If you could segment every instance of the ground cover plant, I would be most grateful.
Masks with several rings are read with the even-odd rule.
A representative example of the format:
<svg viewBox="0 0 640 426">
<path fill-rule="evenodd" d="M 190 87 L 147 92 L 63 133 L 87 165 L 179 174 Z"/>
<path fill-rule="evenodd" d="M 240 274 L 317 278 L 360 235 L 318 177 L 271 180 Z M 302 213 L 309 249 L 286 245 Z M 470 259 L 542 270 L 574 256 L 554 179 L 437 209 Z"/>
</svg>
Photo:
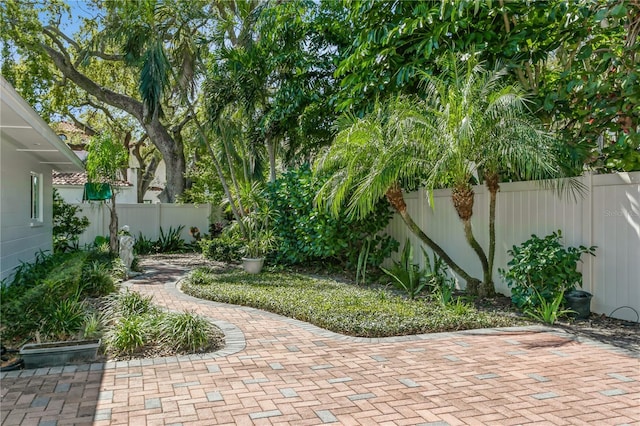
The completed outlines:
<svg viewBox="0 0 640 426">
<path fill-rule="evenodd" d="M 265 272 L 251 277 L 239 271 L 215 272 L 206 268 L 200 268 L 195 271 L 183 282 L 182 289 L 185 293 L 204 299 L 227 303 L 254 307 L 304 321 L 335 332 L 354 336 L 369 337 L 382 337 L 514 325 L 519 323 L 519 319 L 490 313 L 480 312 L 460 298 L 445 304 L 428 298 L 410 300 L 386 289 L 363 287 L 323 278 L 315 278 L 299 274 L 276 272 Z"/>
</svg>

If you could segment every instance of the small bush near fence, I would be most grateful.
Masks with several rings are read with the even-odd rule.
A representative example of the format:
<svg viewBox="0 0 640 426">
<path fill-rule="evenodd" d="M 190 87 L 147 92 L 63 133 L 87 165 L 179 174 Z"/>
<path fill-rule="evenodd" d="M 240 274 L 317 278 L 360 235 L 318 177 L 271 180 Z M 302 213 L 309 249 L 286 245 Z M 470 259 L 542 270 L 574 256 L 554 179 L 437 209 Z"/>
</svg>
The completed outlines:
<svg viewBox="0 0 640 426">
<path fill-rule="evenodd" d="M 241 259 L 244 247 L 244 243 L 239 238 L 227 235 L 220 235 L 222 236 L 211 238 L 204 238 L 199 241 L 200 248 L 205 258 L 216 261 L 223 262 L 228 262 L 237 261 Z"/>
<path fill-rule="evenodd" d="M 499 270 L 500 274 L 504 277 L 511 290 L 512 300 L 517 307 L 523 310 L 536 308 L 545 303 L 551 303 L 566 291 L 573 289 L 577 286 L 582 286 L 582 275 L 577 269 L 577 263 L 585 253 L 595 255 L 595 246 L 564 247 L 561 243 L 562 234 L 560 230 L 542 238 L 532 234 L 530 239 L 508 251 L 512 258 L 508 263 L 509 270 Z"/>
<path fill-rule="evenodd" d="M 54 252 L 64 252 L 78 249 L 80 235 L 86 230 L 90 223 L 87 217 L 78 215 L 81 210 L 79 206 L 76 206 L 66 203 L 55 188 L 53 190 L 53 246 Z"/>
<path fill-rule="evenodd" d="M 179 253 L 192 252 L 198 249 L 196 242 L 187 242 L 180 236 L 185 225 L 181 225 L 176 228 L 170 227 L 166 233 L 162 227 L 160 227 L 160 237 L 156 240 L 146 237 L 140 232 L 134 244 L 134 252 L 139 255 L 165 253 Z"/>
</svg>

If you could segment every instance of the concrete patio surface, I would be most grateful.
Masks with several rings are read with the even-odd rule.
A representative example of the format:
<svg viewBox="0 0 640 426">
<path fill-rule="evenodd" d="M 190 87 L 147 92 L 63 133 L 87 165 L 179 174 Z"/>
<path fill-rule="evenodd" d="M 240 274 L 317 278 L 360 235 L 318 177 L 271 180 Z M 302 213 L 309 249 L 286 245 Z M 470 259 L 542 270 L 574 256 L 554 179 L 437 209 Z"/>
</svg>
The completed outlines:
<svg viewBox="0 0 640 426">
<path fill-rule="evenodd" d="M 327 424 L 356 425 L 640 425 L 640 354 L 541 327 L 495 329 L 378 339 L 353 338 L 332 333 L 301 322 L 254 309 L 203 301 L 184 295 L 176 287 L 176 283 L 188 270 L 157 261 L 146 274 L 128 282 L 132 289 L 154 296 L 155 302 L 172 310 L 192 310 L 209 317 L 226 332 L 227 347 L 211 354 L 102 363 L 0 373 L 2 425 L 234 425 L 312 425 Z"/>
</svg>

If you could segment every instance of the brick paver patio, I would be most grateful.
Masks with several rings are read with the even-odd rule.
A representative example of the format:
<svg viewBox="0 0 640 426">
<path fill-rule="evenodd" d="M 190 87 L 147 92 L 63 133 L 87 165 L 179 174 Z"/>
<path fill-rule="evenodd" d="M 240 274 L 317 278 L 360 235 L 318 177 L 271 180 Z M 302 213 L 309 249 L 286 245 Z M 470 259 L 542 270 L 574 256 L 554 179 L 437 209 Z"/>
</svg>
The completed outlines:
<svg viewBox="0 0 640 426">
<path fill-rule="evenodd" d="M 134 290 L 153 295 L 157 303 L 174 310 L 193 310 L 209 317 L 225 330 L 228 347 L 214 354 L 7 372 L 0 375 L 2 425 L 39 425 L 44 426 L 82 424 L 107 425 L 244 425 L 281 424 L 304 425 L 332 424 L 355 425 L 507 425 L 530 424 L 567 425 L 640 425 L 640 354 L 589 341 L 578 341 L 560 333 L 541 328 L 486 330 L 380 339 L 351 338 L 328 332 L 304 323 L 253 309 L 201 301 L 179 293 L 174 282 L 186 271 L 178 267 L 157 263 L 154 271 L 128 283 Z"/>
</svg>

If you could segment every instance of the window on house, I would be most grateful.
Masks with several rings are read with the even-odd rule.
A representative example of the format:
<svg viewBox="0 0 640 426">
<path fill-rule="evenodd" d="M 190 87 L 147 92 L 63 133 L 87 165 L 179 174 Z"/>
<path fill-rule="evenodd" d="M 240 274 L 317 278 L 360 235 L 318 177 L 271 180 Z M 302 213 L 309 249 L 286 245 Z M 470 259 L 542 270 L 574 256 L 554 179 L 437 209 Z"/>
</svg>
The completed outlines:
<svg viewBox="0 0 640 426">
<path fill-rule="evenodd" d="M 43 196 L 42 179 L 42 174 L 31 172 L 30 178 L 31 180 L 31 220 L 34 222 L 42 222 L 43 216 L 43 209 L 42 200 Z"/>
</svg>

